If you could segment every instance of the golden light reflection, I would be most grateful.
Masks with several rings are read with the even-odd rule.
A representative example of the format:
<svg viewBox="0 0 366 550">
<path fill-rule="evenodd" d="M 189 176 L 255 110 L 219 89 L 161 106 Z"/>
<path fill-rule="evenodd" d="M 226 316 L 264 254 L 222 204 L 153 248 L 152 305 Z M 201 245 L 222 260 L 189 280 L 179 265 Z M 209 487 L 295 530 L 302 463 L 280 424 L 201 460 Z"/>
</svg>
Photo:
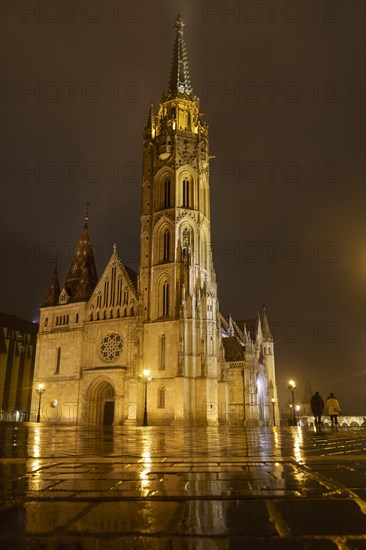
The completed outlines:
<svg viewBox="0 0 366 550">
<path fill-rule="evenodd" d="M 139 473 L 139 477 L 141 482 L 141 488 L 145 490 L 151 481 L 148 477 L 149 472 L 150 473 L 152 461 L 151 454 L 151 446 L 152 442 L 151 437 L 147 436 L 145 440 L 144 438 L 143 445 L 143 449 L 141 463 L 142 461 L 142 469 Z M 148 376 L 149 372 L 147 375 Z"/>
<path fill-rule="evenodd" d="M 31 468 L 35 473 L 32 475 L 39 475 L 39 473 L 38 471 L 41 465 L 41 464 L 40 460 L 32 460 L 30 464 Z"/>
<path fill-rule="evenodd" d="M 276 431 L 274 431 L 274 455 L 277 456 L 281 457 L 282 456 L 282 452 L 281 448 L 282 444 L 281 436 L 280 432 Z"/>
<path fill-rule="evenodd" d="M 40 457 L 40 443 L 41 439 L 40 434 L 40 429 L 36 427 L 35 431 L 33 449 L 33 456 L 36 458 Z"/>
<path fill-rule="evenodd" d="M 294 453 L 296 461 L 301 462 L 305 461 L 304 460 L 301 447 L 303 442 L 302 433 L 301 427 L 299 425 L 297 428 L 297 432 L 295 433 L 294 444 Z"/>
</svg>

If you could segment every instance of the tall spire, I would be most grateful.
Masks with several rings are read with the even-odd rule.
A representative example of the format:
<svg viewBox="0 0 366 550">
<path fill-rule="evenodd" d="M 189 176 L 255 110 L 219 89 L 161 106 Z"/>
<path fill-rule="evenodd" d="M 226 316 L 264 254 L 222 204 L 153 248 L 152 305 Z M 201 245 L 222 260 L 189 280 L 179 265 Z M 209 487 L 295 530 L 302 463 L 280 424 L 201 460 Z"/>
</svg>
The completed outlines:
<svg viewBox="0 0 366 550">
<path fill-rule="evenodd" d="M 57 270 L 57 259 L 56 262 L 54 272 L 51 278 L 51 279 L 45 299 L 42 307 L 47 307 L 56 305 L 58 302 L 59 297 L 60 293 L 60 288 Z"/>
<path fill-rule="evenodd" d="M 180 95 L 191 96 L 193 92 L 193 89 L 191 85 L 189 71 L 187 53 L 183 34 L 184 22 L 180 15 L 178 15 L 175 24 L 176 38 L 173 53 L 169 85 L 169 92 L 173 95 L 182 94 Z"/>
<path fill-rule="evenodd" d="M 264 339 L 264 340 L 268 341 L 272 341 L 272 336 L 267 318 L 265 305 L 263 305 L 262 310 L 262 331 Z"/>
<path fill-rule="evenodd" d="M 92 246 L 90 239 L 88 227 L 88 211 L 89 203 L 87 203 L 85 218 L 85 224 L 78 243 L 75 250 L 71 266 L 65 284 L 65 288 L 70 297 L 70 301 L 85 301 L 89 299 L 98 281 L 98 279 L 94 257 Z"/>
</svg>

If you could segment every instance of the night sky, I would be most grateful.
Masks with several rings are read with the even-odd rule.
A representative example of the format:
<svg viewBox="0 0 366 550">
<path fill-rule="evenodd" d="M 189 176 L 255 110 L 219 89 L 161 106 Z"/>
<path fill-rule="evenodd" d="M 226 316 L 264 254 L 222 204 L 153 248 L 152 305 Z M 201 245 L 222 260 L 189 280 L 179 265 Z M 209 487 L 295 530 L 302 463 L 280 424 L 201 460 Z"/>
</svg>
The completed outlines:
<svg viewBox="0 0 366 550">
<path fill-rule="evenodd" d="M 183 16 L 192 84 L 208 126 L 211 152 L 211 214 L 212 240 L 221 312 L 238 320 L 252 318 L 265 303 L 275 342 L 278 390 L 282 409 L 290 398 L 286 383 L 291 376 L 297 382 L 296 401 L 301 401 L 307 381 L 325 397 L 332 391 L 337 395 L 344 414 L 365 414 L 364 177 L 365 135 L 364 98 L 365 4 L 359 1 L 229 2 L 136 2 L 100 1 L 45 2 L 2 2 L 1 193 L 2 258 L 1 311 L 37 321 L 57 255 L 61 286 L 63 285 L 83 223 L 86 202 L 91 202 L 89 224 L 100 276 L 111 254 L 114 241 L 124 262 L 135 270 L 138 266 L 142 138 L 150 101 L 156 105 L 168 83 L 176 14 Z"/>
</svg>

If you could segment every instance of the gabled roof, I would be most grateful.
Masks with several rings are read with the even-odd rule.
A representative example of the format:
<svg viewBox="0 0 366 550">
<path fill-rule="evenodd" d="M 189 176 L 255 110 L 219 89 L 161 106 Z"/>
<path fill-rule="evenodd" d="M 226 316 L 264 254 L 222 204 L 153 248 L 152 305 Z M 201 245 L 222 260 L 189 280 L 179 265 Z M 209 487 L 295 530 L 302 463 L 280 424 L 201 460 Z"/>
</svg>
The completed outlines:
<svg viewBox="0 0 366 550">
<path fill-rule="evenodd" d="M 137 292 L 137 288 L 138 274 L 134 270 L 123 264 L 122 260 L 117 255 L 120 266 L 124 269 L 130 280 L 135 291 Z"/>
<path fill-rule="evenodd" d="M 125 266 L 118 254 L 117 251 L 116 245 L 114 245 L 112 254 L 104 270 L 102 275 L 94 289 L 89 301 L 91 302 L 96 296 L 99 291 L 102 291 L 105 279 L 110 273 L 112 266 L 115 265 L 119 268 L 125 281 L 131 289 L 135 298 L 137 299 L 137 273 L 129 267 Z"/>
</svg>

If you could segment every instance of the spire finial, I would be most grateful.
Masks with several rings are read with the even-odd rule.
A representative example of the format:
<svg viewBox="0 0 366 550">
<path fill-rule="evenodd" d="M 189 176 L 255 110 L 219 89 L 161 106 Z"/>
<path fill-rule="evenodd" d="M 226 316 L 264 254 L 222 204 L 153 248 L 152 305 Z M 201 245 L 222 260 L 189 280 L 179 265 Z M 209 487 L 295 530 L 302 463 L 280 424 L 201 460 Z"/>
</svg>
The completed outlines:
<svg viewBox="0 0 366 550">
<path fill-rule="evenodd" d="M 85 227 L 86 227 L 88 223 L 89 209 L 90 203 L 88 202 L 86 202 L 85 220 Z"/>
<path fill-rule="evenodd" d="M 114 243 L 113 246 L 113 253 L 116 254 L 117 254 L 117 243 Z"/>
<path fill-rule="evenodd" d="M 175 23 L 175 30 L 182 35 L 185 24 L 180 14 L 178 14 Z"/>
<path fill-rule="evenodd" d="M 191 96 L 193 92 L 192 86 L 191 86 L 186 48 L 184 40 L 183 31 L 185 24 L 181 16 L 178 14 L 175 23 L 176 38 L 173 53 L 169 86 L 169 92 L 174 95 L 181 94 L 187 96 Z"/>
</svg>

